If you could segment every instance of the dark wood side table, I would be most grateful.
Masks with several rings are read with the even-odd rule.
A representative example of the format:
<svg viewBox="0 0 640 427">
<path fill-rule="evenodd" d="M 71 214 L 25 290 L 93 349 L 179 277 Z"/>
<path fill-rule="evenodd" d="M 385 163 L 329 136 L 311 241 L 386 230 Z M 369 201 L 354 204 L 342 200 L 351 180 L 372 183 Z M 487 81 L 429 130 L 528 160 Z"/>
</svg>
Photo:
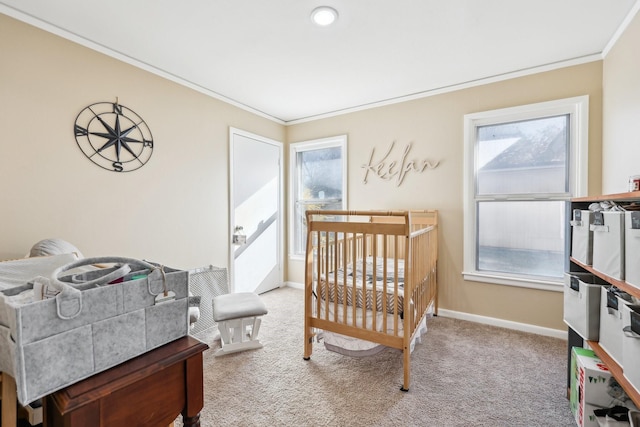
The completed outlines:
<svg viewBox="0 0 640 427">
<path fill-rule="evenodd" d="M 200 427 L 200 412 L 204 404 L 203 391 L 203 352 L 208 349 L 207 345 L 189 336 L 186 336 L 63 389 L 48 396 L 43 399 L 43 427 L 114 427 L 129 426 L 152 427 L 172 425 L 178 415 L 182 413 L 184 426 Z"/>
</svg>

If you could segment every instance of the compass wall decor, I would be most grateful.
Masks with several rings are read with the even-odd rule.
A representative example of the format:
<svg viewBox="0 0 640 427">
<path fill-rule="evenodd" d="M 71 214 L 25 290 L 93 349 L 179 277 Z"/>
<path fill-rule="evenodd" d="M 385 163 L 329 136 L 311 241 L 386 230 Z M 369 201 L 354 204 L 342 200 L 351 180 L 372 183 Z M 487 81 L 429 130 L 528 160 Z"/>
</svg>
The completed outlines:
<svg viewBox="0 0 640 427">
<path fill-rule="evenodd" d="M 80 112 L 76 118 L 74 126 L 75 140 L 82 151 L 92 162 L 105 169 L 117 172 L 129 172 L 140 168 L 148 162 L 153 152 L 153 140 L 151 132 L 144 120 L 132 110 L 118 103 L 117 98 L 115 103 L 109 102 L 100 102 L 89 105 Z"/>
</svg>

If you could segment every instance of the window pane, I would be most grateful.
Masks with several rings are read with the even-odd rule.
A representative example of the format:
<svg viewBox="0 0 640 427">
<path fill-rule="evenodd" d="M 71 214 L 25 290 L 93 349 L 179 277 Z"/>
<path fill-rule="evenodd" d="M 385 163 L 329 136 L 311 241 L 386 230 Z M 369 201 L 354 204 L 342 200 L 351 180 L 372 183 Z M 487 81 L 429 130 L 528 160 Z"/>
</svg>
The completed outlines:
<svg viewBox="0 0 640 427">
<path fill-rule="evenodd" d="M 569 149 L 569 115 L 560 116 L 483 126 L 478 127 L 477 160 L 477 195 L 502 194 L 553 193 L 565 193 L 569 191 L 568 169 Z"/>
<path fill-rule="evenodd" d="M 565 201 L 520 201 L 496 202 L 478 202 L 478 231 L 477 270 L 482 271 L 561 278 L 564 271 L 564 251 Z"/>
<path fill-rule="evenodd" d="M 299 249 L 298 253 L 304 253 L 306 250 L 307 232 L 306 223 L 306 217 L 305 215 L 307 210 L 342 210 L 342 200 L 326 201 L 316 201 L 318 200 L 307 203 L 301 202 L 296 202 L 295 207 L 295 213 L 296 217 L 295 219 L 294 228 L 296 247 Z"/>
<path fill-rule="evenodd" d="M 342 146 L 328 147 L 302 151 L 296 153 L 297 176 L 296 187 L 296 199 L 294 203 L 294 252 L 300 254 L 305 253 L 306 239 L 305 211 L 310 210 L 337 210 L 343 208 L 343 173 Z"/>
<path fill-rule="evenodd" d="M 342 170 L 341 147 L 331 147 L 314 150 L 299 152 L 298 155 L 299 176 L 298 195 L 298 200 L 319 199 L 342 199 Z"/>
</svg>

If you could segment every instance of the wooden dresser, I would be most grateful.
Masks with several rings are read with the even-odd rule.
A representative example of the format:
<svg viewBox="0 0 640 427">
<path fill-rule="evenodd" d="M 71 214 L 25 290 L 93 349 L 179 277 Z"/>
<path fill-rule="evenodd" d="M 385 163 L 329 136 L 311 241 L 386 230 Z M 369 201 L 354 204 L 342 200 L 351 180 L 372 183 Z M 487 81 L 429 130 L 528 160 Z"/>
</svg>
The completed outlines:
<svg viewBox="0 0 640 427">
<path fill-rule="evenodd" d="M 203 394 L 203 352 L 208 349 L 207 345 L 189 336 L 186 336 L 52 394 L 43 399 L 43 427 L 114 427 L 129 426 L 152 427 L 172 425 L 173 421 L 182 413 L 184 426 L 200 427 L 200 412 L 204 405 Z"/>
</svg>

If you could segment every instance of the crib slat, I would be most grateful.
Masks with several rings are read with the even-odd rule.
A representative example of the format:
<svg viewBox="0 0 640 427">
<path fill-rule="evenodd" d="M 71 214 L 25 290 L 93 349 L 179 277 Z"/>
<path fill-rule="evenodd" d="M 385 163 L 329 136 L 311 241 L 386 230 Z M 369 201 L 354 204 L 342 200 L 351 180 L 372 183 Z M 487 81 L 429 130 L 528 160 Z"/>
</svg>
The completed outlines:
<svg viewBox="0 0 640 427">
<path fill-rule="evenodd" d="M 378 277 L 377 279 L 378 244 L 378 235 L 372 233 L 372 244 L 371 242 L 372 248 L 372 270 L 371 275 L 372 279 L 371 288 L 372 299 L 371 304 L 372 305 L 371 310 L 372 323 L 371 330 L 377 330 L 377 293 L 378 295 L 377 288 L 378 288 L 377 283 Z M 364 261 L 366 266 L 366 257 Z"/>
<path fill-rule="evenodd" d="M 366 286 L 367 269 L 366 263 L 367 245 L 368 241 L 365 234 L 363 232 L 362 239 L 362 245 L 361 252 L 358 257 L 358 261 L 361 265 L 362 277 L 362 281 L 361 285 L 362 289 L 362 323 L 361 327 L 364 329 L 367 329 L 367 319 L 368 311 L 366 308 L 367 303 L 366 300 L 366 292 L 367 284 Z"/>
<path fill-rule="evenodd" d="M 352 293 L 351 291 L 352 299 L 352 305 L 351 303 L 352 311 L 352 320 L 351 325 L 356 327 L 357 311 L 357 281 L 355 275 L 352 279 Z M 352 235 L 351 249 L 351 254 L 356 254 L 358 249 L 358 236 L 355 232 Z M 356 260 L 352 255 L 350 258 L 350 262 L 353 267 L 353 271 L 355 271 L 355 267 Z"/>
<path fill-rule="evenodd" d="M 338 280 L 337 247 L 339 243 L 337 239 L 337 232 L 328 232 L 329 236 L 333 236 L 333 240 L 331 241 L 330 248 L 331 248 L 329 257 L 330 261 L 332 279 L 333 295 L 332 304 L 333 302 L 333 321 L 338 321 L 338 316 L 339 312 L 338 307 Z"/>
<path fill-rule="evenodd" d="M 329 262 L 330 254 L 328 232 L 321 233 L 323 237 L 324 257 L 322 260 L 323 265 L 325 284 L 324 282 L 325 300 L 324 308 L 325 312 L 325 318 L 329 319 L 329 307 L 330 301 L 329 297 L 330 293 L 330 266 Z"/>
<path fill-rule="evenodd" d="M 394 318 L 394 335 L 399 335 L 399 311 L 400 307 L 399 294 L 399 283 L 397 275 L 394 278 L 393 308 Z M 394 253 L 397 254 L 398 252 L 398 238 L 397 236 L 393 238 L 394 248 Z M 394 256 L 394 267 L 395 271 L 398 271 L 399 265 L 397 256 Z M 406 283 L 406 271 L 403 286 L 404 287 Z"/>
<path fill-rule="evenodd" d="M 382 273 L 383 277 L 383 281 L 382 298 L 382 330 L 386 332 L 388 329 L 388 304 L 387 306 L 388 298 L 388 280 L 387 280 L 389 272 L 388 271 L 388 237 L 383 235 L 382 242 L 382 247 L 383 269 Z M 394 280 L 397 275 L 394 273 Z"/>
<path fill-rule="evenodd" d="M 325 249 L 322 243 L 320 231 L 315 233 L 316 241 L 317 253 L 317 257 L 315 261 L 317 268 L 316 279 L 318 283 L 317 287 L 322 286 L 321 282 L 324 273 L 322 269 L 323 265 L 322 261 L 324 258 L 324 251 Z M 317 314 L 321 314 L 321 300 L 318 296 L 316 303 L 317 304 L 316 311 Z M 320 295 L 321 289 L 316 289 L 317 294 Z"/>
<path fill-rule="evenodd" d="M 345 299 L 347 294 L 348 264 L 348 260 L 347 256 L 349 251 L 348 250 L 348 237 L 347 233 L 343 233 L 342 237 L 341 246 L 341 260 L 342 275 L 341 282 L 343 285 L 342 298 Z M 342 307 L 342 319 L 347 319 L 348 305 L 343 302 Z"/>
</svg>

